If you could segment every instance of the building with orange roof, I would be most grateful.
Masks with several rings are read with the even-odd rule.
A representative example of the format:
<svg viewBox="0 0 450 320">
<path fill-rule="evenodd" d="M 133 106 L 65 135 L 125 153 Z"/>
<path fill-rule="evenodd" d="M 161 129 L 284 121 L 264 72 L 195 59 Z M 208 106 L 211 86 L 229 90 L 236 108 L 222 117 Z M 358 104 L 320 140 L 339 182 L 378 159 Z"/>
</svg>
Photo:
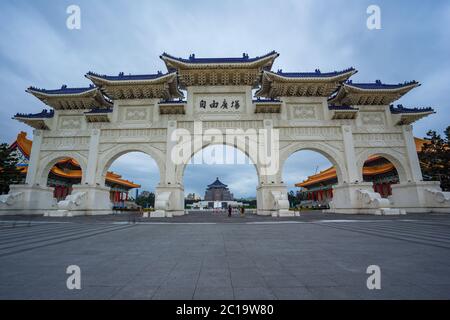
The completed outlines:
<svg viewBox="0 0 450 320">
<path fill-rule="evenodd" d="M 54 188 L 54 197 L 59 201 L 64 199 L 72 190 L 72 185 L 81 183 L 82 174 L 80 166 L 76 160 L 71 158 L 66 158 L 56 163 L 50 171 L 47 185 Z M 124 202 L 128 200 L 130 190 L 136 188 L 140 188 L 140 185 L 128 180 L 123 179 L 121 175 L 110 171 L 107 171 L 105 184 L 111 189 L 110 194 L 110 198 L 114 205 L 118 207 L 123 205 Z M 31 153 L 32 141 L 27 138 L 27 133 L 22 131 L 17 136 L 16 140 L 10 145 L 10 149 L 12 149 L 19 161 L 18 167 L 23 175 L 23 179 L 24 181 L 28 170 L 28 161 Z"/>
<path fill-rule="evenodd" d="M 333 186 L 338 183 L 336 169 L 332 166 L 318 173 L 308 177 L 307 179 L 294 185 L 300 188 L 298 195 L 301 200 L 315 205 L 326 206 L 333 197 Z M 386 198 L 392 194 L 391 185 L 399 183 L 399 179 L 397 171 L 393 164 L 382 156 L 374 155 L 368 158 L 363 167 L 363 179 L 367 182 L 372 182 L 374 191 L 379 193 L 382 197 Z M 418 138 L 414 138 L 417 153 L 421 151 L 423 146 L 428 140 Z"/>
</svg>

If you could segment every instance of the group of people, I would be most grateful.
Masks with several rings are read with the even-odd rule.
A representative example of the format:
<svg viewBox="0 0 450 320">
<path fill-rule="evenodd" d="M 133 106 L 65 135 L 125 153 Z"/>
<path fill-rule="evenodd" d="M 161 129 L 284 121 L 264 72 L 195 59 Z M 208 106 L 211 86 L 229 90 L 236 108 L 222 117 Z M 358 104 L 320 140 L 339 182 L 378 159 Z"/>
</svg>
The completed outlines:
<svg viewBox="0 0 450 320">
<path fill-rule="evenodd" d="M 245 215 L 245 210 L 244 206 L 241 206 L 239 209 L 240 215 L 243 216 Z M 231 205 L 229 205 L 227 211 L 228 209 L 228 217 L 231 217 L 232 215 L 232 213 L 233 209 Z"/>
</svg>

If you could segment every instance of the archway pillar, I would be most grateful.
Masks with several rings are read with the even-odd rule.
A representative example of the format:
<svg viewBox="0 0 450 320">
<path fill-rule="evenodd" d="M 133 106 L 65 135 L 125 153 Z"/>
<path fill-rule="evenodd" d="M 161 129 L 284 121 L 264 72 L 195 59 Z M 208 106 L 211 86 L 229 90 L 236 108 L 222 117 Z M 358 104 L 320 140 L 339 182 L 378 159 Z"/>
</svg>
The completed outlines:
<svg viewBox="0 0 450 320">
<path fill-rule="evenodd" d="M 358 181 L 359 174 L 356 161 L 356 157 L 351 126 L 347 125 L 342 126 L 343 141 L 344 149 L 344 153 L 347 169 L 348 178 L 348 182 L 353 183 Z M 346 179 L 346 177 L 343 178 Z"/>
<path fill-rule="evenodd" d="M 423 181 L 419 182 L 405 182 L 398 184 L 394 184 L 391 186 L 392 190 L 392 194 L 389 198 L 391 201 L 393 207 L 402 209 L 409 213 L 443 212 L 448 213 L 450 210 L 450 192 L 443 192 L 440 187 L 440 183 L 436 181 Z"/>
<path fill-rule="evenodd" d="M 10 190 L 8 194 L 0 196 L 0 214 L 42 214 L 45 212 L 56 208 L 56 200 L 53 196 L 54 188 L 39 185 L 38 176 L 38 170 L 41 163 L 41 147 L 43 139 L 43 130 L 34 130 L 33 133 L 34 139 L 31 151 L 27 173 L 25 180 L 25 184 L 10 185 Z"/>
<path fill-rule="evenodd" d="M 49 210 L 44 213 L 47 216 L 66 216 L 89 215 L 102 215 L 111 214 L 113 205 L 110 199 L 110 188 L 103 186 L 94 186 L 85 184 L 83 185 L 79 184 L 77 185 L 73 185 L 71 194 L 67 196 L 64 200 L 59 201 L 56 206 L 55 210 Z"/>
<path fill-rule="evenodd" d="M 86 184 L 93 186 L 95 185 L 95 178 L 97 175 L 97 168 L 99 155 L 100 129 L 93 129 L 91 133 L 89 145 L 89 149 L 87 167 L 85 176 L 85 180 Z"/>
<path fill-rule="evenodd" d="M 276 217 L 294 216 L 294 212 L 289 210 L 289 203 L 287 195 L 287 186 L 283 183 L 275 183 L 271 184 L 260 184 L 257 188 L 257 215 L 270 215 Z"/>
<path fill-rule="evenodd" d="M 171 185 L 167 184 L 158 186 L 155 191 L 155 211 L 150 213 L 150 217 L 167 217 L 180 216 L 185 214 L 184 205 L 184 189 L 182 185 Z"/>
<path fill-rule="evenodd" d="M 177 181 L 177 171 L 181 169 L 175 164 L 172 158 L 172 149 L 176 146 L 177 142 L 172 139 L 172 135 L 177 128 L 177 120 L 169 120 L 168 124 L 166 140 L 165 169 L 161 174 L 160 178 L 161 181 L 159 185 L 155 190 L 155 211 L 150 213 L 150 217 L 167 217 L 180 216 L 185 214 L 184 205 L 184 188 L 182 184 Z"/>
<path fill-rule="evenodd" d="M 18 185 L 10 185 L 10 190 L 8 194 L 0 196 L 0 215 L 5 214 L 37 214 L 41 215 L 50 210 L 54 210 L 57 208 L 57 204 L 56 200 L 53 196 L 54 188 L 50 187 L 35 185 L 22 184 Z"/>
<path fill-rule="evenodd" d="M 411 180 L 414 182 L 419 182 L 423 179 L 419 161 L 416 149 L 416 147 L 412 131 L 412 125 L 403 125 L 402 128 L 403 137 L 405 141 L 405 143 L 407 154 L 408 166 L 411 171 Z"/>
<path fill-rule="evenodd" d="M 381 197 L 381 195 L 373 191 L 373 184 L 370 182 L 360 182 L 358 183 L 347 183 L 339 184 L 333 187 L 333 199 L 330 203 L 330 209 L 325 211 L 330 213 L 351 214 L 365 214 L 388 215 L 396 215 L 404 213 L 401 209 L 393 209 L 389 200 Z"/>
<path fill-rule="evenodd" d="M 25 181 L 27 185 L 35 185 L 37 181 L 37 174 L 40 163 L 41 146 L 43 139 L 43 130 L 33 130 L 33 142 L 30 155 L 28 167 L 27 172 L 26 179 Z"/>
</svg>

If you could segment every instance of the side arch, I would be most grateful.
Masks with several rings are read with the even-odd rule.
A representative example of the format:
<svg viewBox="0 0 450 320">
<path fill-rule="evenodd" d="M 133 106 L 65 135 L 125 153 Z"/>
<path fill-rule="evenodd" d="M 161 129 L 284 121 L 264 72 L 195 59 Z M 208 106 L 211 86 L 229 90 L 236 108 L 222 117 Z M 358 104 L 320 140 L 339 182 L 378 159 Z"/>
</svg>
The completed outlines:
<svg viewBox="0 0 450 320">
<path fill-rule="evenodd" d="M 385 158 L 391 162 L 394 166 L 397 171 L 399 178 L 400 183 L 402 183 L 412 179 L 410 173 L 407 169 L 404 164 L 408 163 L 405 155 L 398 151 L 393 149 L 381 148 L 377 148 L 375 149 L 369 149 L 365 150 L 359 154 L 357 160 L 357 164 L 358 174 L 362 182 L 363 180 L 363 167 L 365 162 L 370 156 L 377 155 Z"/>
<path fill-rule="evenodd" d="M 77 152 L 66 151 L 64 152 L 58 152 L 52 153 L 44 157 L 40 160 L 40 164 L 39 169 L 37 173 L 37 183 L 42 186 L 47 186 L 47 182 L 49 173 L 51 169 L 55 164 L 64 159 L 71 158 L 77 161 L 81 168 L 82 174 L 81 184 L 85 183 L 85 177 L 87 166 L 87 160 L 84 156 Z"/>
<path fill-rule="evenodd" d="M 155 148 L 148 145 L 138 144 L 122 144 L 113 147 L 105 153 L 99 156 L 99 159 L 97 167 L 95 180 L 98 185 L 104 186 L 107 172 L 110 167 L 115 160 L 121 156 L 128 153 L 133 152 L 141 152 L 148 155 L 155 161 L 157 165 L 159 170 L 160 180 L 164 179 L 165 173 L 165 156 L 163 152 Z"/>
<path fill-rule="evenodd" d="M 292 143 L 283 148 L 280 152 L 280 168 L 278 178 L 282 182 L 282 173 L 286 160 L 294 153 L 303 150 L 308 150 L 317 152 L 322 155 L 329 160 L 336 169 L 337 178 L 339 183 L 348 182 L 348 174 L 343 154 L 335 148 L 333 148 L 326 144 L 321 142 L 314 142 L 304 141 L 302 142 L 298 142 Z"/>
</svg>

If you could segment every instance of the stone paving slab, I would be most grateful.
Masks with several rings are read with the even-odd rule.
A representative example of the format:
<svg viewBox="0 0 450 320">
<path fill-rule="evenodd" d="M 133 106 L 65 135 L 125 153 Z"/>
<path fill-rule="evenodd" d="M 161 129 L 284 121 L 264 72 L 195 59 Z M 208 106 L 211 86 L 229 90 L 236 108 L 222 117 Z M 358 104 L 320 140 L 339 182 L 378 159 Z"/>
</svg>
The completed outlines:
<svg viewBox="0 0 450 320">
<path fill-rule="evenodd" d="M 450 299 L 450 215 L 411 215 L 396 217 L 329 215 L 313 212 L 308 216 L 285 220 L 268 217 L 234 217 L 229 220 L 225 217 L 195 214 L 160 223 L 153 223 L 147 219 L 128 223 L 128 217 L 120 216 L 50 219 L 35 216 L 30 223 L 29 217 L 0 217 L 0 299 L 270 299 Z M 70 290 L 66 289 L 66 267 L 74 264 L 80 266 L 82 290 Z M 381 290 L 368 290 L 366 268 L 373 263 L 381 267 Z"/>
</svg>

